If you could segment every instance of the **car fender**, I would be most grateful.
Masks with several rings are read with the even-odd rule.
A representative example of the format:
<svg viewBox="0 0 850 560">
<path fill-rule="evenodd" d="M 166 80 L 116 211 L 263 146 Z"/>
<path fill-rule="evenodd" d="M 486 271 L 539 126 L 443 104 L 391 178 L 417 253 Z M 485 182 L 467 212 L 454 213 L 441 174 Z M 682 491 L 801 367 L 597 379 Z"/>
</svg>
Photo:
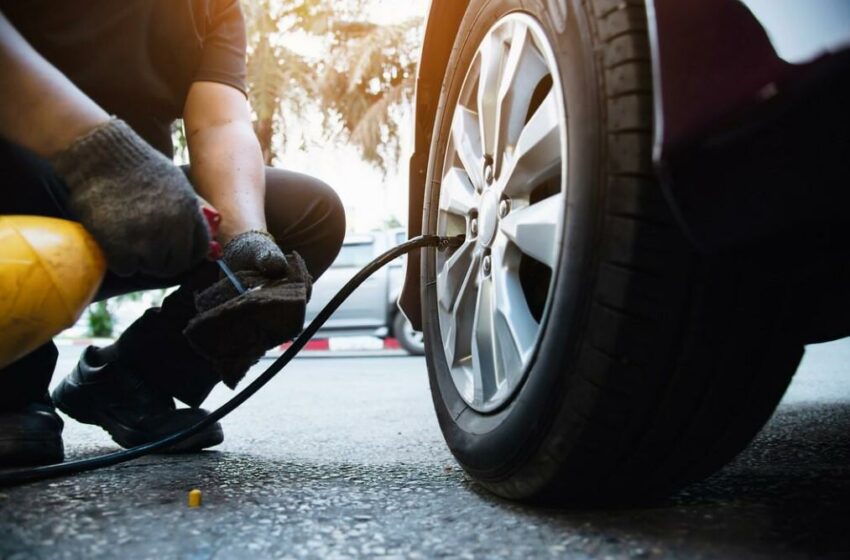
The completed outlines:
<svg viewBox="0 0 850 560">
<path fill-rule="evenodd" d="M 431 140 L 442 83 L 457 31 L 468 4 L 468 0 L 433 0 L 426 21 L 423 45 L 417 72 L 414 107 L 414 145 L 409 168 L 408 236 L 412 238 L 422 233 L 422 214 L 426 177 Z M 399 300 L 399 306 L 417 330 L 422 328 L 420 285 L 421 264 L 415 253 L 407 260 L 404 283 Z"/>
</svg>

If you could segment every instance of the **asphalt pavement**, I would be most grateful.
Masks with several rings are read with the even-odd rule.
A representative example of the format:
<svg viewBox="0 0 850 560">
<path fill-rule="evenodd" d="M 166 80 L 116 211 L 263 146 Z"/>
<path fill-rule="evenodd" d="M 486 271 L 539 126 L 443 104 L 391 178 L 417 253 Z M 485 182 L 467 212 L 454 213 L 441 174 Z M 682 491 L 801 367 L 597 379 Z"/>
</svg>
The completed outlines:
<svg viewBox="0 0 850 560">
<path fill-rule="evenodd" d="M 299 359 L 258 395 L 224 421 L 225 443 L 214 450 L 195 455 L 151 456 L 102 471 L 0 491 L 0 558 L 336 558 L 359 557 L 418 558 L 767 558 L 850 557 L 850 340 L 811 348 L 777 414 L 754 443 L 729 466 L 705 482 L 690 487 L 660 504 L 617 510 L 577 511 L 532 508 L 498 500 L 469 480 L 457 466 L 444 444 L 432 409 L 423 359 L 376 355 L 368 357 L 313 357 Z M 117 449 L 101 429 L 66 422 L 66 450 L 71 459 Z M 63 347 L 58 372 L 70 370 L 80 348 Z M 195 487 L 203 491 L 203 506 L 187 508 L 187 493 Z M 231 394 L 224 388 L 215 391 L 208 404 L 215 407 Z"/>
</svg>

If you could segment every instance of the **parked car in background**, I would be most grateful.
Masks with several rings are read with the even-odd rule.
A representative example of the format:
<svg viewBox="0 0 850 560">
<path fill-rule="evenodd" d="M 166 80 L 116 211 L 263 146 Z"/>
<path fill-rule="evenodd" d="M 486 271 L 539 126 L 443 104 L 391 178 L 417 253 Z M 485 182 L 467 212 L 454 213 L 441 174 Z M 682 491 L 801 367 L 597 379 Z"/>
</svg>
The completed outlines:
<svg viewBox="0 0 850 560">
<path fill-rule="evenodd" d="M 383 338 L 394 337 L 405 350 L 414 355 L 421 355 L 424 351 L 422 333 L 414 330 L 396 305 L 402 284 L 404 256 L 379 270 L 361 285 L 340 307 L 317 334 L 318 337 L 344 336 L 373 336 Z M 406 240 L 406 231 L 401 229 L 347 235 L 339 254 L 331 266 L 314 285 L 312 297 L 306 309 L 306 320 L 310 322 L 351 277 L 376 257 L 390 248 Z"/>
<path fill-rule="evenodd" d="M 529 500 L 607 503 L 664 495 L 719 469 L 750 442 L 774 411 L 801 359 L 805 344 L 850 336 L 850 187 L 850 1 L 841 0 L 432 0 L 416 83 L 414 149 L 410 164 L 409 234 L 463 235 L 466 241 L 458 248 L 422 250 L 421 260 L 411 256 L 401 302 L 407 316 L 425 332 L 427 361 L 436 414 L 448 445 L 463 468 L 483 486 L 504 497 Z"/>
</svg>

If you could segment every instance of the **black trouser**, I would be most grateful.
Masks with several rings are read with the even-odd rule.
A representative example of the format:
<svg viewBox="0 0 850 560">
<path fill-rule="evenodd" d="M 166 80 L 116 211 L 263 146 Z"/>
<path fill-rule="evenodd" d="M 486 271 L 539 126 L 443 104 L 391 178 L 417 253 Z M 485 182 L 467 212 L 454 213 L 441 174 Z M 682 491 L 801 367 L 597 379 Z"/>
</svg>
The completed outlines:
<svg viewBox="0 0 850 560">
<path fill-rule="evenodd" d="M 135 291 L 180 285 L 179 289 L 167 297 L 160 308 L 151 308 L 121 335 L 117 344 L 122 362 L 129 364 L 152 385 L 192 406 L 199 406 L 218 381 L 209 364 L 189 347 L 181 332 L 195 312 L 193 294 L 218 279 L 218 267 L 213 263 L 206 262 L 179 278 L 163 279 L 142 276 L 120 277 L 108 273 L 97 296 L 98 300 Z M 340 200 L 332 189 L 319 180 L 298 173 L 266 168 L 266 216 L 268 228 L 284 251 L 297 251 L 302 257 L 315 280 L 328 268 L 340 249 L 345 229 L 345 216 Z M 30 153 L 0 140 L 0 214 L 22 214 L 74 219 L 68 212 L 68 189 L 46 162 Z M 0 411 L 14 408 L 44 398 L 58 357 L 57 348 L 51 341 L 0 371 Z"/>
</svg>

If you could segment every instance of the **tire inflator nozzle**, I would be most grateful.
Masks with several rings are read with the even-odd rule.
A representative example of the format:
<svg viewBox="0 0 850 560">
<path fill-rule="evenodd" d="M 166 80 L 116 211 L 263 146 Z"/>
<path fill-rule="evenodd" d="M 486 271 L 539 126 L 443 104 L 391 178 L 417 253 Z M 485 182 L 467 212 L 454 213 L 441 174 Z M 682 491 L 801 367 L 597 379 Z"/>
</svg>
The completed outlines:
<svg viewBox="0 0 850 560">
<path fill-rule="evenodd" d="M 240 295 L 247 291 L 230 268 L 222 258 L 222 252 L 221 245 L 215 240 L 221 220 L 220 214 L 210 205 L 204 200 L 200 198 L 202 212 L 206 220 L 212 240 L 211 240 L 208 254 L 208 258 L 216 263 L 230 282 Z"/>
</svg>

